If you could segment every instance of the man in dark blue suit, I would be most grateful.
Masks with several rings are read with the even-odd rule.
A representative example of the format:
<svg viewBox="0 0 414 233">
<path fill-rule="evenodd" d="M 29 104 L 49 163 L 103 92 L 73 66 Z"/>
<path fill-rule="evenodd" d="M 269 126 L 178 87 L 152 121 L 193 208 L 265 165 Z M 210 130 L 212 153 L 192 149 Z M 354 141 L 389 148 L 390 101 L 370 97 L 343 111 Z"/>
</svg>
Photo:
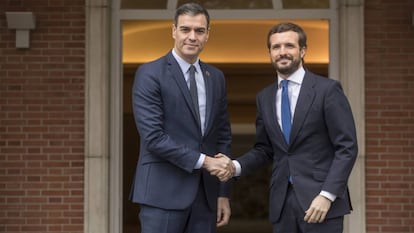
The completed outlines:
<svg viewBox="0 0 414 233">
<path fill-rule="evenodd" d="M 268 45 L 271 61 L 277 72 L 277 82 L 265 88 L 257 95 L 256 142 L 253 148 L 234 162 L 236 169 L 236 175 L 246 175 L 272 162 L 272 171 L 270 187 L 270 195 L 269 217 L 273 227 L 273 233 L 341 233 L 343 229 L 343 216 L 352 210 L 347 186 L 347 182 L 356 159 L 358 151 L 356 133 L 353 117 L 350 106 L 339 82 L 315 74 L 303 68 L 303 59 L 306 53 L 306 34 L 299 26 L 291 23 L 282 23 L 273 27 L 268 34 Z"/>
<path fill-rule="evenodd" d="M 175 41 L 173 49 L 166 55 L 154 61 L 141 65 L 136 73 L 133 88 L 133 111 L 140 138 L 140 153 L 131 196 L 133 202 L 140 204 L 140 213 L 141 233 L 214 233 L 217 227 L 227 224 L 231 214 L 229 200 L 230 184 L 219 180 L 231 173 L 232 161 L 227 157 L 222 155 L 214 157 L 217 153 L 230 154 L 231 132 L 227 109 L 226 87 L 223 73 L 216 68 L 200 61 L 198 56 L 204 47 L 209 35 L 209 13 L 198 4 L 190 3 L 181 6 L 177 9 L 172 30 L 172 35 Z"/>
</svg>

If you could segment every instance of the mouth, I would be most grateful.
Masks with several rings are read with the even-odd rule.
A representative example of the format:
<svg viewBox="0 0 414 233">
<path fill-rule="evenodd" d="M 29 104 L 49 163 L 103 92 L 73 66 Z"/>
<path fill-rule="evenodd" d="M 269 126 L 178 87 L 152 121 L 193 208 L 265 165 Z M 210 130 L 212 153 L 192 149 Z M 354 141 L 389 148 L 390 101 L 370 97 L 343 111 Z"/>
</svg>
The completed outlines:
<svg viewBox="0 0 414 233">
<path fill-rule="evenodd" d="M 277 59 L 277 63 L 282 64 L 280 65 L 285 65 L 289 64 L 291 60 L 286 58 L 283 58 L 278 60 Z"/>
<path fill-rule="evenodd" d="M 187 46 L 192 48 L 196 48 L 199 46 L 196 44 L 184 44 Z"/>
</svg>

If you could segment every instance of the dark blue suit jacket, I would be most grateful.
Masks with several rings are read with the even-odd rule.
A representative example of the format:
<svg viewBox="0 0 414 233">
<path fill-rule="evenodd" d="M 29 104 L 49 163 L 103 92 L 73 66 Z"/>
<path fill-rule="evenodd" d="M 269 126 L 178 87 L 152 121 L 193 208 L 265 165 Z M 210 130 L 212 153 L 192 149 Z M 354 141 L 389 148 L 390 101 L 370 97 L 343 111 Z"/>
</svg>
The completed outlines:
<svg viewBox="0 0 414 233">
<path fill-rule="evenodd" d="M 358 153 L 356 133 L 353 117 L 349 104 L 342 90 L 341 85 L 337 81 L 318 76 L 306 70 L 296 107 L 290 137 L 289 146 L 284 139 L 282 131 L 277 120 L 275 99 L 276 101 L 277 83 L 272 84 L 260 92 L 257 97 L 256 143 L 253 149 L 238 159 L 242 168 L 242 175 L 248 174 L 271 162 L 273 166 L 270 187 L 270 195 L 269 218 L 273 223 L 279 219 L 288 186 L 288 176 L 292 174 L 295 193 L 304 211 L 308 209 L 313 199 L 323 190 L 337 195 L 337 199 L 333 202 L 327 216 L 329 218 L 345 215 L 351 211 L 347 182 Z"/>
<path fill-rule="evenodd" d="M 136 124 L 141 138 L 139 159 L 132 191 L 132 201 L 143 204 L 165 209 L 183 209 L 189 207 L 195 198 L 201 181 L 204 185 L 206 195 L 211 209 L 217 209 L 217 196 L 229 196 L 230 189 L 228 184 L 223 184 L 216 178 L 203 169 L 199 170 L 194 169 L 201 152 L 211 157 L 220 152 L 230 155 L 231 133 L 227 109 L 226 87 L 223 73 L 213 66 L 200 62 L 204 78 L 206 91 L 206 123 L 204 136 L 202 136 L 191 100 L 191 96 L 183 74 L 177 62 L 170 51 L 167 55 L 155 61 L 141 65 L 136 73 L 133 88 L 133 110 Z"/>
</svg>

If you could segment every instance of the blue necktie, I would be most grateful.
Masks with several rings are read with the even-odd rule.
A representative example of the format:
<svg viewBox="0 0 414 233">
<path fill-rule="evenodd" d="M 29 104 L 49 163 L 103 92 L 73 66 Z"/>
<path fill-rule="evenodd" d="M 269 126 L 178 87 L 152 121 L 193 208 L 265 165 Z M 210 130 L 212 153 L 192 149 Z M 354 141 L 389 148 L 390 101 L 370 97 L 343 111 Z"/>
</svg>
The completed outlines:
<svg viewBox="0 0 414 233">
<path fill-rule="evenodd" d="M 285 139 L 288 144 L 289 144 L 289 140 L 291 128 L 291 114 L 289 98 L 288 91 L 288 80 L 283 80 L 281 81 L 282 89 L 281 110 L 282 120 L 282 128 Z"/>
</svg>

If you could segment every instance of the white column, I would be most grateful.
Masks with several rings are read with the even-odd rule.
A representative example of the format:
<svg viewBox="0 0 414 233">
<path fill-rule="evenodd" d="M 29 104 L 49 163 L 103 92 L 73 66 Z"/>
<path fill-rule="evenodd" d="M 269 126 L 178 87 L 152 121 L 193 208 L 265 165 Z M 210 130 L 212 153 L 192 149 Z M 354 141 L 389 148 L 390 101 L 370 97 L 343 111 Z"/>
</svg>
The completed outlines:
<svg viewBox="0 0 414 233">
<path fill-rule="evenodd" d="M 349 181 L 349 186 L 353 208 L 353 212 L 345 218 L 345 232 L 354 233 L 362 233 L 366 232 L 365 202 L 365 87 L 364 64 L 364 23 L 363 0 L 342 0 L 339 5 L 339 38 L 340 80 L 351 105 L 354 117 L 356 123 L 359 151 L 358 157 Z"/>
<path fill-rule="evenodd" d="M 109 4 L 110 0 L 86 0 L 85 6 L 86 20 L 86 70 L 85 93 L 85 175 L 84 181 L 85 185 L 84 202 L 85 202 L 84 211 L 84 233 L 109 233 L 109 170 L 108 166 L 109 150 L 109 106 L 109 95 L 108 91 L 109 81 L 109 27 L 110 23 L 109 10 Z"/>
</svg>

